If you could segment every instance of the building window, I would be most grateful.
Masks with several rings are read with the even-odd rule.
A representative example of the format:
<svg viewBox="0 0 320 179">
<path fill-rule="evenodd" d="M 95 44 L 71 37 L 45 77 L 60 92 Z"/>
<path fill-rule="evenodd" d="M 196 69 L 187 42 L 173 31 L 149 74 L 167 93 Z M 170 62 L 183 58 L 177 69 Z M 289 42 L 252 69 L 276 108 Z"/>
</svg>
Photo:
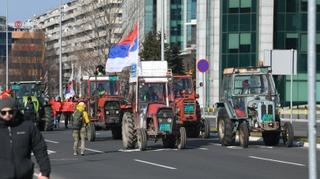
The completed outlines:
<svg viewBox="0 0 320 179">
<path fill-rule="evenodd" d="M 229 44 L 228 49 L 229 47 L 230 52 L 237 52 L 239 48 L 239 34 L 229 34 Z M 237 49 L 236 51 L 234 50 Z"/>
<path fill-rule="evenodd" d="M 297 49 L 298 45 L 298 34 L 296 33 L 287 33 L 286 35 L 286 39 L 285 43 L 286 45 L 286 49 Z"/>
</svg>

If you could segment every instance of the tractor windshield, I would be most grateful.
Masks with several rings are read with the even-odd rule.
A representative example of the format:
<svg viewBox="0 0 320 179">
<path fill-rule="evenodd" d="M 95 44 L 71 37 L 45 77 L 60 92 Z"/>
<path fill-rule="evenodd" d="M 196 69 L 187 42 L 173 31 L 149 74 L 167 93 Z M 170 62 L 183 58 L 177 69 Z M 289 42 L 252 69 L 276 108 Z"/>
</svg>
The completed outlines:
<svg viewBox="0 0 320 179">
<path fill-rule="evenodd" d="M 156 102 L 165 103 L 166 90 L 165 85 L 166 87 L 166 83 L 144 83 L 139 85 L 139 97 L 140 103 L 144 103 L 148 104 L 149 103 Z"/>
<path fill-rule="evenodd" d="M 234 77 L 234 94 L 237 95 L 241 95 L 260 94 L 269 94 L 267 93 L 275 94 L 275 88 L 272 80 L 272 76 L 267 74 L 262 74 L 258 75 L 238 75 Z"/>
<path fill-rule="evenodd" d="M 193 87 L 192 82 L 192 78 L 174 78 L 173 83 L 173 89 L 175 97 L 176 97 L 182 96 L 183 92 L 185 94 L 191 94 L 193 90 L 192 91 Z"/>
<path fill-rule="evenodd" d="M 16 97 L 18 98 L 22 98 L 24 96 L 40 96 L 41 94 L 41 85 L 39 84 L 32 84 L 28 83 L 30 84 L 14 84 L 11 86 L 14 92 Z"/>
<path fill-rule="evenodd" d="M 95 96 L 94 95 L 96 94 L 101 95 L 107 94 L 108 95 L 114 96 L 112 95 L 118 95 L 118 90 L 117 81 L 95 81 L 97 82 L 92 82 L 90 83 L 90 87 L 91 95 Z"/>
</svg>

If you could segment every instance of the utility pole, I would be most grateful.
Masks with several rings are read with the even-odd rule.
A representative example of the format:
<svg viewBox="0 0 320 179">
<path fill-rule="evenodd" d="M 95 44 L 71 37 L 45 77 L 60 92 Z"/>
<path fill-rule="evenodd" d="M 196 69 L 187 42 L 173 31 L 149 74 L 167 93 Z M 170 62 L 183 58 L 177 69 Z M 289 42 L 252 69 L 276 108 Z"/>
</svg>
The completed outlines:
<svg viewBox="0 0 320 179">
<path fill-rule="evenodd" d="M 62 0 L 60 0 L 60 25 L 59 23 L 60 27 L 60 31 L 59 44 L 59 97 L 60 95 L 61 99 L 63 99 L 62 92 Z"/>
<path fill-rule="evenodd" d="M 162 0 L 161 5 L 161 61 L 164 61 L 164 17 L 165 19 L 164 15 L 165 13 L 164 11 L 165 7 L 164 9 L 165 2 L 164 4 L 165 0 Z"/>
</svg>

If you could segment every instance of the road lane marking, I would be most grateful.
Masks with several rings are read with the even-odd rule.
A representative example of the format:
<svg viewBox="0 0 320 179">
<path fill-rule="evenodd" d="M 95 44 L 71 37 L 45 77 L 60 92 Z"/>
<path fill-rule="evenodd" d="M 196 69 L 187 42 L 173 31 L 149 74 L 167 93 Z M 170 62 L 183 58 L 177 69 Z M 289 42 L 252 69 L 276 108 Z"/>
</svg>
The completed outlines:
<svg viewBox="0 0 320 179">
<path fill-rule="evenodd" d="M 51 150 L 47 150 L 48 155 L 56 153 L 56 151 Z M 34 153 L 32 151 L 31 155 L 34 156 Z"/>
<path fill-rule="evenodd" d="M 137 149 L 120 149 L 117 151 L 122 152 L 128 152 L 126 153 L 133 152 L 138 152 L 141 150 Z"/>
<path fill-rule="evenodd" d="M 201 150 L 210 150 L 207 148 L 198 148 Z"/>
<path fill-rule="evenodd" d="M 150 162 L 137 159 L 134 159 L 134 161 L 147 164 L 160 167 L 172 170 L 176 170 L 178 168 L 176 168 L 169 166 L 159 164 Z"/>
<path fill-rule="evenodd" d="M 58 144 L 59 142 L 51 140 L 45 139 L 45 142 L 54 143 L 54 144 Z"/>
<path fill-rule="evenodd" d="M 249 158 L 251 158 L 255 159 L 268 161 L 280 163 L 294 165 L 304 167 L 306 166 L 303 164 L 292 162 L 278 160 L 266 158 L 259 157 L 253 156 L 249 156 Z"/>
<path fill-rule="evenodd" d="M 91 151 L 97 153 L 105 153 L 103 151 L 95 150 L 96 149 L 85 148 L 85 150 Z"/>
</svg>

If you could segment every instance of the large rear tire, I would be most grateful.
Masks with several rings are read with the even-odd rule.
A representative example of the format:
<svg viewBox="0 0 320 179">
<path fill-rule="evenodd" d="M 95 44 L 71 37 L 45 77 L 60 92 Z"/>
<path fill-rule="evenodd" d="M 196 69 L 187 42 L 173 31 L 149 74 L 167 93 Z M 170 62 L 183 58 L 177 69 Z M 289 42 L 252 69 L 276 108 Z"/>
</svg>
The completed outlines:
<svg viewBox="0 0 320 179">
<path fill-rule="evenodd" d="M 138 148 L 140 151 L 144 151 L 147 147 L 147 132 L 144 128 L 140 128 L 138 129 L 137 130 L 137 142 Z"/>
<path fill-rule="evenodd" d="M 282 134 L 283 143 L 288 147 L 292 147 L 293 145 L 294 137 L 294 133 L 292 124 L 288 122 L 286 122 L 283 127 Z"/>
<path fill-rule="evenodd" d="M 240 146 L 244 148 L 248 148 L 249 140 L 249 131 L 248 126 L 246 122 L 242 122 L 239 127 L 239 138 Z"/>
<path fill-rule="evenodd" d="M 234 125 L 231 119 L 229 118 L 227 113 L 225 109 L 223 108 L 221 109 L 219 109 L 217 118 L 218 122 L 217 128 L 218 130 L 218 134 L 220 142 L 223 146 L 229 146 L 235 143 L 235 134 L 233 131 L 233 125 Z"/>
<path fill-rule="evenodd" d="M 95 127 L 93 123 L 89 123 L 86 128 L 86 132 L 88 141 L 92 142 L 95 141 L 96 137 L 96 132 Z"/>
<path fill-rule="evenodd" d="M 186 131 L 184 127 L 180 127 L 179 131 L 179 135 L 176 139 L 176 145 L 179 150 L 182 149 L 184 149 L 186 146 L 186 141 L 187 143 L 186 139 L 187 141 Z"/>
<path fill-rule="evenodd" d="M 264 140 L 265 145 L 270 146 L 275 146 L 279 144 L 280 136 L 280 132 L 276 131 L 274 132 L 262 132 L 263 142 Z"/>
<path fill-rule="evenodd" d="M 137 140 L 135 127 L 134 124 L 134 120 L 132 115 L 130 112 L 126 112 L 125 114 L 124 112 L 122 123 L 122 137 L 123 147 L 126 149 L 134 149 L 136 145 Z"/>
<path fill-rule="evenodd" d="M 116 140 L 121 139 L 122 139 L 122 130 L 121 126 L 117 126 L 112 128 L 111 127 L 112 134 L 112 138 Z"/>
<path fill-rule="evenodd" d="M 44 109 L 44 115 L 42 119 L 44 123 L 44 131 L 52 131 L 53 129 L 53 121 L 51 107 L 49 106 L 45 106 Z"/>
</svg>

